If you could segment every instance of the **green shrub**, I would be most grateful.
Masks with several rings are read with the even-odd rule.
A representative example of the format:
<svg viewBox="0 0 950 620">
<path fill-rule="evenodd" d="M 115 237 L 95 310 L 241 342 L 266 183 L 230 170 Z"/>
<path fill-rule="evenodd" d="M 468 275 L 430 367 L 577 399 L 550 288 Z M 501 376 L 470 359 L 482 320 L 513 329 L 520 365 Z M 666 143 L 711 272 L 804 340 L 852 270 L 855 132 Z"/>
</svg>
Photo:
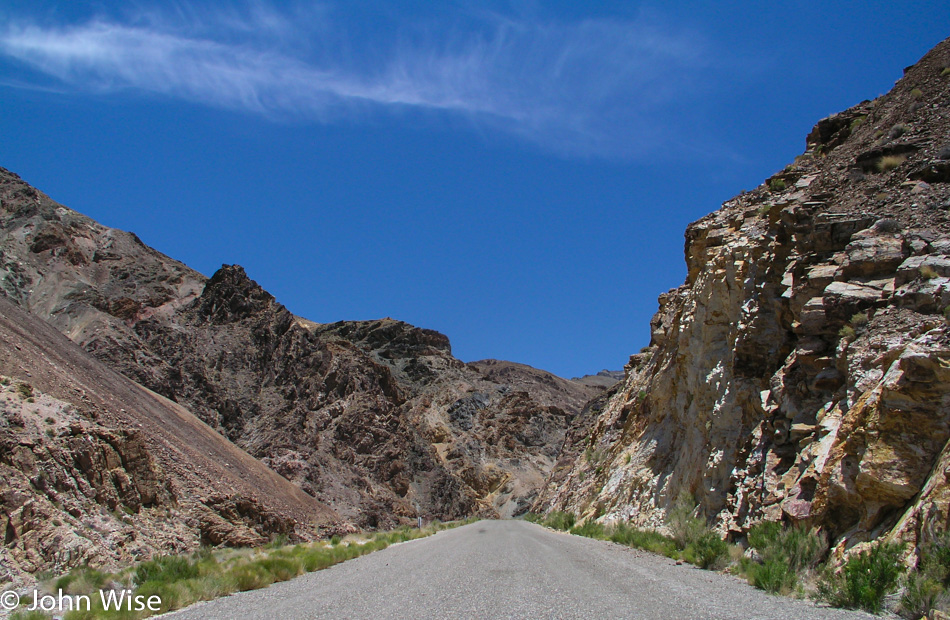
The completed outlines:
<svg viewBox="0 0 950 620">
<path fill-rule="evenodd" d="M 82 594 L 88 594 L 104 588 L 106 583 L 109 579 L 109 575 L 100 571 L 86 568 L 73 572 L 57 580 L 55 588 L 57 590 L 61 589 L 66 593 L 71 595 Z"/>
<path fill-rule="evenodd" d="M 839 338 L 843 340 L 850 341 L 854 340 L 856 336 L 856 332 L 854 328 L 849 325 L 845 325 L 839 329 L 838 334 Z"/>
<path fill-rule="evenodd" d="M 342 538 L 338 535 L 334 535 L 330 540 L 330 544 L 334 546 L 339 545 L 342 540 Z"/>
<path fill-rule="evenodd" d="M 746 575 L 753 586 L 774 593 L 788 593 L 794 589 L 804 571 L 817 566 L 824 555 L 827 545 L 823 537 L 804 527 L 793 527 L 784 529 L 779 522 L 761 522 L 750 529 L 748 536 L 749 546 L 755 550 L 762 562 L 744 566 Z"/>
<path fill-rule="evenodd" d="M 723 567 L 728 555 L 728 545 L 715 531 L 707 530 L 696 539 L 690 542 L 683 551 L 683 559 L 704 569 L 717 569 Z"/>
<path fill-rule="evenodd" d="M 747 540 L 750 547 L 760 552 L 764 550 L 775 543 L 782 531 L 782 523 L 775 521 L 763 521 L 753 526 L 749 531 L 747 536 Z"/>
<path fill-rule="evenodd" d="M 30 384 L 21 382 L 17 384 L 16 388 L 17 392 L 21 397 L 25 399 L 30 398 L 34 396 L 34 392 L 33 388 Z"/>
<path fill-rule="evenodd" d="M 861 312 L 853 315 L 850 320 L 849 323 L 851 326 L 857 329 L 863 327 L 867 325 L 869 321 L 869 317 L 867 312 Z"/>
<path fill-rule="evenodd" d="M 245 591 L 259 589 L 266 587 L 274 583 L 274 579 L 273 575 L 266 571 L 262 571 L 256 566 L 252 564 L 243 564 L 235 567 L 228 572 L 235 581 L 239 591 Z"/>
<path fill-rule="evenodd" d="M 602 524 L 592 520 L 588 520 L 581 525 L 571 528 L 570 533 L 572 534 L 596 539 L 605 540 L 607 537 L 606 529 Z"/>
<path fill-rule="evenodd" d="M 920 266 L 919 271 L 920 277 L 925 280 L 930 280 L 938 277 L 939 275 L 935 269 L 931 266 L 926 264 Z"/>
<path fill-rule="evenodd" d="M 652 530 L 643 530 L 624 524 L 615 525 L 609 534 L 609 540 L 617 543 L 673 558 L 678 557 L 678 548 L 675 542 L 670 538 Z"/>
<path fill-rule="evenodd" d="M 669 512 L 667 516 L 668 525 L 671 532 L 672 538 L 680 549 L 684 549 L 691 543 L 700 539 L 706 532 L 708 528 L 704 520 L 693 516 L 697 504 L 690 495 L 681 495 Z"/>
<path fill-rule="evenodd" d="M 287 581 L 303 573 L 303 563 L 296 559 L 284 557 L 270 557 L 264 559 L 258 560 L 255 564 L 262 570 L 272 574 L 275 582 Z"/>
<path fill-rule="evenodd" d="M 753 565 L 750 569 L 750 583 L 755 587 L 773 593 L 787 593 L 793 589 L 797 582 L 797 577 L 787 564 L 777 559 L 770 559 L 761 564 Z"/>
<path fill-rule="evenodd" d="M 136 583 L 141 584 L 148 582 L 167 583 L 196 577 L 200 574 L 198 567 L 190 562 L 187 557 L 177 556 L 164 556 L 145 562 L 137 567 L 135 573 Z"/>
<path fill-rule="evenodd" d="M 570 530 L 576 522 L 576 516 L 572 513 L 561 511 L 551 511 L 544 520 L 544 525 L 550 528 L 563 531 Z"/>
<path fill-rule="evenodd" d="M 827 571 L 819 582 L 818 597 L 836 607 L 859 608 L 875 614 L 883 609 L 884 598 L 896 589 L 904 568 L 901 562 L 902 545 L 891 543 L 875 543 L 869 549 L 850 557 L 838 573 Z"/>
<path fill-rule="evenodd" d="M 787 185 L 785 180 L 780 178 L 772 178 L 769 183 L 769 187 L 772 192 L 777 192 L 782 191 L 786 189 Z"/>
<path fill-rule="evenodd" d="M 283 534 L 276 534 L 267 545 L 265 545 L 266 548 L 277 549 L 288 545 L 289 540 L 287 535 Z"/>
<path fill-rule="evenodd" d="M 944 532 L 935 540 L 922 546 L 920 564 L 920 571 L 939 581 L 945 586 L 950 586 L 950 532 Z"/>
<path fill-rule="evenodd" d="M 787 562 L 790 569 L 797 574 L 804 570 L 817 566 L 825 554 L 827 547 L 826 539 L 805 527 L 792 527 L 783 531 L 776 541 L 777 548 L 776 553 L 778 557 Z"/>
<path fill-rule="evenodd" d="M 532 512 L 527 512 L 523 517 L 523 519 L 529 522 L 539 524 L 543 522 L 544 516 L 540 514 Z"/>
<path fill-rule="evenodd" d="M 923 96 L 923 92 L 918 88 L 913 88 L 910 93 L 911 97 L 915 99 L 919 99 Z"/>
<path fill-rule="evenodd" d="M 942 583 L 934 579 L 918 573 L 914 573 L 909 576 L 900 601 L 900 608 L 901 614 L 908 618 L 916 619 L 926 617 L 936 605 L 939 598 L 946 590 Z"/>
<path fill-rule="evenodd" d="M 850 126 L 850 131 L 855 131 L 859 127 L 866 121 L 867 117 L 866 115 L 856 117 L 851 123 Z"/>
</svg>

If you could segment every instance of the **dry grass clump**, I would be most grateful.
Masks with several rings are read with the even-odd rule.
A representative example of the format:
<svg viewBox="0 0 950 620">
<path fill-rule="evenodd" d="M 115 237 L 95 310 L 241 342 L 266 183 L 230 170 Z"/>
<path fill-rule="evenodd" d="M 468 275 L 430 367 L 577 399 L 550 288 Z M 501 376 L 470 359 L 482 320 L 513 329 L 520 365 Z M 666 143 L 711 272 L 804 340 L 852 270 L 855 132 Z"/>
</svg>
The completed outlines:
<svg viewBox="0 0 950 620">
<path fill-rule="evenodd" d="M 877 163 L 876 166 L 879 172 L 886 172 L 897 168 L 906 161 L 906 155 L 888 155 L 880 158 Z"/>
</svg>

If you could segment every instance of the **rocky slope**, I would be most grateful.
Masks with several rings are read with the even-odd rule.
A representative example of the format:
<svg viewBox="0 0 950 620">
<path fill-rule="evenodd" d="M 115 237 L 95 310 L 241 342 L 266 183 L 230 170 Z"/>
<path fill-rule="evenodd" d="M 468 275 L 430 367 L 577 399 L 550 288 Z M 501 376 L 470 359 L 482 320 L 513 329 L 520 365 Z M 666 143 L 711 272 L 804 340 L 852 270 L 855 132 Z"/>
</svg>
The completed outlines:
<svg viewBox="0 0 950 620">
<path fill-rule="evenodd" d="M 209 279 L 144 245 L 135 235 L 107 228 L 50 200 L 10 172 L 0 169 L 0 292 L 53 325 L 114 370 L 185 407 L 247 451 L 361 527 L 387 526 L 420 515 L 445 519 L 475 514 L 511 515 L 528 509 L 551 469 L 571 418 L 600 389 L 564 380 L 526 366 L 490 361 L 467 365 L 453 357 L 446 336 L 393 320 L 316 324 L 293 315 L 236 266 L 225 266 Z"/>
<path fill-rule="evenodd" d="M 660 297 L 649 351 L 632 356 L 623 381 L 578 416 L 538 507 L 568 509 L 591 518 L 629 520 L 642 525 L 661 525 L 666 511 L 681 494 L 693 495 L 702 513 L 723 532 L 739 538 L 757 519 L 779 519 L 821 526 L 841 549 L 884 534 L 917 542 L 950 525 L 950 241 L 950 41 L 944 41 L 906 72 L 890 93 L 819 122 L 808 137 L 805 153 L 757 189 L 726 202 L 721 209 L 689 226 L 686 235 L 687 282 Z"/>
<path fill-rule="evenodd" d="M 335 513 L 246 454 L 181 407 L 111 371 L 43 321 L 0 298 L 0 522 L 6 542 L 0 550 L 0 583 L 24 583 L 39 571 L 61 571 L 74 566 L 113 566 L 148 556 L 194 549 L 200 544 L 258 545 L 279 533 L 297 539 L 310 539 L 345 526 Z"/>
</svg>

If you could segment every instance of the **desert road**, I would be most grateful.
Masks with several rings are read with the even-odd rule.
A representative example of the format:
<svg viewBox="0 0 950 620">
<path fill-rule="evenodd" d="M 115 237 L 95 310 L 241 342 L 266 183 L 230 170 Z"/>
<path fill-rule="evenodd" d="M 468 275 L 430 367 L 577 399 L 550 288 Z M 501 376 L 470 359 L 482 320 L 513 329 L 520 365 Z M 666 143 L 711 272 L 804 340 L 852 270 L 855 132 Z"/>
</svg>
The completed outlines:
<svg viewBox="0 0 950 620">
<path fill-rule="evenodd" d="M 521 619 L 550 618 L 705 619 L 823 619 L 874 618 L 865 614 L 816 606 L 809 602 L 773 596 L 754 589 L 735 577 L 675 564 L 672 560 L 614 544 L 551 531 L 520 521 L 483 521 L 392 547 L 261 590 L 247 592 L 204 603 L 167 615 L 174 620 L 355 618 L 428 618 Z"/>
</svg>

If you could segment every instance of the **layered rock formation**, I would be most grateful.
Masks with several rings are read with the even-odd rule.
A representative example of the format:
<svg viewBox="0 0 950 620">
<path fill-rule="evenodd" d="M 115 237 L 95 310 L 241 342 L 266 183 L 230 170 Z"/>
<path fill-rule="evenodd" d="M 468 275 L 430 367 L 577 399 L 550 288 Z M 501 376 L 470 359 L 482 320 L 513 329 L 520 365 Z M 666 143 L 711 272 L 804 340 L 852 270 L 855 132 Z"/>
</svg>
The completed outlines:
<svg viewBox="0 0 950 620">
<path fill-rule="evenodd" d="M 204 544 L 250 545 L 263 543 L 279 533 L 293 539 L 312 539 L 346 527 L 335 513 L 246 454 L 181 407 L 111 371 L 43 321 L 0 298 L 0 522 L 6 542 L 0 550 L 0 583 L 25 583 L 40 571 L 63 571 L 74 566 L 114 566 L 160 553 L 187 551 Z"/>
<path fill-rule="evenodd" d="M 950 327 L 950 183 L 950 42 L 945 41 L 907 71 L 891 93 L 821 121 L 808 136 L 806 152 L 760 187 L 725 203 L 720 210 L 690 225 L 686 233 L 687 282 L 660 297 L 649 350 L 631 357 L 624 380 L 578 416 L 538 507 L 565 509 L 603 520 L 629 520 L 640 525 L 662 526 L 666 511 L 681 494 L 693 495 L 702 513 L 723 532 L 739 538 L 755 520 L 780 518 L 820 526 L 842 547 L 889 533 L 914 542 L 950 525 Z"/>
<path fill-rule="evenodd" d="M 570 382 L 522 365 L 488 361 L 467 365 L 453 357 L 446 336 L 393 320 L 316 324 L 293 315 L 236 266 L 225 266 L 209 279 L 148 247 L 132 234 L 107 228 L 56 203 L 9 172 L 0 169 L 0 292 L 49 322 L 103 362 L 138 383 L 182 405 L 237 444 L 359 526 L 389 526 L 421 516 L 449 519 L 471 515 L 511 515 L 527 510 L 551 470 L 571 417 L 600 389 Z"/>
</svg>

